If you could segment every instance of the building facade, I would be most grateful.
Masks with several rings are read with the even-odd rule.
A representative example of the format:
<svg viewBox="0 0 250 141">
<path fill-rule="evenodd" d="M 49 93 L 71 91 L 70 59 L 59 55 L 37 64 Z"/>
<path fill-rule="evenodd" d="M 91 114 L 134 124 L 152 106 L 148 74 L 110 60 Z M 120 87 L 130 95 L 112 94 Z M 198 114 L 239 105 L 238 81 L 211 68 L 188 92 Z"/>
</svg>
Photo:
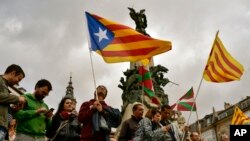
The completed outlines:
<svg viewBox="0 0 250 141">
<path fill-rule="evenodd" d="M 201 131 L 201 136 L 207 141 L 220 141 L 219 139 L 221 135 L 225 133 L 229 135 L 230 131 L 230 125 L 233 117 L 234 111 L 234 107 L 237 106 L 249 117 L 250 117 L 250 98 L 248 95 L 246 98 L 237 103 L 233 105 L 232 105 L 228 103 L 224 103 L 224 110 L 216 111 L 215 111 L 213 107 L 213 111 L 211 114 L 207 115 L 202 119 L 199 120 L 200 127 Z M 190 125 L 190 131 L 198 131 L 198 121 L 196 121 L 196 122 Z"/>
</svg>

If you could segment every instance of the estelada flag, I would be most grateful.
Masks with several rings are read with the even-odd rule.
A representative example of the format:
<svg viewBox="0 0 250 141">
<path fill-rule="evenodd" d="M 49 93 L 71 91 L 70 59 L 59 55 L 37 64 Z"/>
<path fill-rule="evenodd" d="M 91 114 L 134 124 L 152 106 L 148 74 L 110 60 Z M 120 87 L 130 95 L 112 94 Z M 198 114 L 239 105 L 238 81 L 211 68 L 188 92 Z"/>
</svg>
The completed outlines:
<svg viewBox="0 0 250 141">
<path fill-rule="evenodd" d="M 151 57 L 165 52 L 171 50 L 172 45 L 170 41 L 165 41 L 152 38 L 148 36 L 142 34 L 129 27 L 113 22 L 96 15 L 86 12 L 87 21 L 89 33 L 90 41 L 90 49 L 96 52 L 103 57 L 106 63 L 129 62 L 134 62 L 149 58 Z"/>
<path fill-rule="evenodd" d="M 233 58 L 225 48 L 223 44 L 218 35 L 218 33 L 217 31 L 216 37 L 214 41 L 212 49 L 210 53 L 208 61 L 203 74 L 203 78 L 208 81 L 213 82 L 221 83 L 222 82 L 228 82 L 236 80 L 240 80 L 240 78 L 242 75 L 244 71 L 244 67 L 235 59 Z"/>
<path fill-rule="evenodd" d="M 239 125 L 250 124 L 250 118 L 241 111 L 239 107 L 235 106 L 234 113 L 231 123 L 233 125 Z"/>
</svg>

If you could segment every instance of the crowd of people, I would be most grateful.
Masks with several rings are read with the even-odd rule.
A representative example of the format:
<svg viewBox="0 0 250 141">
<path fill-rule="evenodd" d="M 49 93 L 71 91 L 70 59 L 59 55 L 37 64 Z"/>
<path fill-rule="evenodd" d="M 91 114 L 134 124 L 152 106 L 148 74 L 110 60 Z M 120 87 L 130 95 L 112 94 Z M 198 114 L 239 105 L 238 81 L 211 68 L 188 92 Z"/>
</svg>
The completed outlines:
<svg viewBox="0 0 250 141">
<path fill-rule="evenodd" d="M 10 93 L 9 88 L 19 83 L 25 76 L 23 69 L 18 65 L 13 64 L 8 66 L 4 74 L 0 76 L 0 141 L 10 140 L 11 141 L 43 141 L 47 140 L 56 141 L 95 141 L 93 140 L 102 141 L 109 141 L 109 135 L 111 131 L 111 127 L 117 127 L 121 121 L 121 114 L 119 110 L 112 107 L 105 103 L 104 99 L 106 98 L 108 92 L 106 86 L 98 86 L 94 94 L 94 99 L 83 103 L 78 113 L 76 110 L 76 101 L 70 97 L 63 97 L 58 106 L 56 113 L 53 116 L 53 109 L 49 109 L 49 106 L 44 102 L 44 98 L 47 97 L 52 89 L 51 83 L 45 79 L 38 80 L 34 88 L 34 92 L 18 96 Z M 11 107 L 10 104 L 15 104 L 16 106 Z"/>
<path fill-rule="evenodd" d="M 58 105 L 57 111 L 53 115 L 53 109 L 49 109 L 49 106 L 42 100 L 49 94 L 52 89 L 51 83 L 45 79 L 38 80 L 34 88 L 34 92 L 18 96 L 11 94 L 8 88 L 19 83 L 25 76 L 23 69 L 17 65 L 13 64 L 8 66 L 3 75 L 0 75 L 0 141 L 46 141 L 111 141 L 115 140 L 122 141 L 186 141 L 200 141 L 202 140 L 198 132 L 192 132 L 189 139 L 188 134 L 188 128 L 186 125 L 184 129 L 180 129 L 178 125 L 171 120 L 173 113 L 173 111 L 169 105 L 163 105 L 160 109 L 156 108 L 149 109 L 144 118 L 144 106 L 139 103 L 134 104 L 132 108 L 132 117 L 121 123 L 121 112 L 117 109 L 109 105 L 104 101 L 108 93 L 107 87 L 99 85 L 94 92 L 92 99 L 82 103 L 79 111 L 76 110 L 76 101 L 70 97 L 64 96 Z M 116 128 L 121 124 L 121 129 L 116 140 L 111 133 L 111 127 Z M 10 107 L 11 104 L 15 104 L 17 108 Z M 227 137 L 223 134 L 222 140 Z"/>
</svg>

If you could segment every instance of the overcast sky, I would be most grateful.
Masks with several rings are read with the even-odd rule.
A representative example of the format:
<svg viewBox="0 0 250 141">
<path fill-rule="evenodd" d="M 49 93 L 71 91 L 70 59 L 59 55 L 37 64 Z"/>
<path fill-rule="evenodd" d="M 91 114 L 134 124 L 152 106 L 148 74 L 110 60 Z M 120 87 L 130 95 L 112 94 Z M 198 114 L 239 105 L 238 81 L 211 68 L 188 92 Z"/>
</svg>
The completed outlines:
<svg viewBox="0 0 250 141">
<path fill-rule="evenodd" d="M 130 17 L 128 7 L 133 7 L 137 12 L 141 9 L 146 9 L 148 24 L 146 31 L 155 38 L 171 41 L 173 45 L 172 50 L 154 57 L 155 65 L 159 64 L 164 66 L 170 70 L 165 76 L 172 81 L 179 84 L 179 86 L 169 84 L 163 88 L 169 96 L 170 104 L 172 104 L 193 86 L 196 94 L 207 59 L 217 31 L 220 31 L 219 35 L 226 48 L 231 54 L 236 59 L 244 66 L 245 71 L 240 81 L 219 84 L 203 81 L 200 90 L 197 100 L 199 119 L 212 112 L 213 105 L 217 111 L 223 109 L 224 102 L 228 102 L 234 104 L 249 95 L 250 81 L 250 46 L 250 0 L 211 0 L 207 1 L 195 0 L 81 0 L 0 0 L 0 72 L 4 72 L 7 66 L 11 64 L 18 64 L 25 70 L 26 78 L 19 84 L 29 92 L 33 92 L 35 83 L 42 78 L 48 79 L 53 84 L 53 90 L 45 100 L 49 106 L 56 108 L 61 98 L 65 95 L 66 87 L 68 85 L 70 73 L 72 73 L 74 90 L 78 103 L 77 107 L 79 108 L 82 102 L 93 98 L 94 85 L 88 48 L 87 28 L 85 20 L 85 11 L 96 14 L 110 20 L 135 28 L 134 22 Z M 97 84 L 103 84 L 107 86 L 109 92 L 106 102 L 119 109 L 122 104 L 121 96 L 122 92 L 117 86 L 121 77 L 124 77 L 123 73 L 129 67 L 129 63 L 106 64 L 100 56 L 95 53 L 92 56 L 94 64 L 95 76 Z M 184 114 L 188 119 L 188 113 Z M 193 121 L 196 116 L 192 116 Z"/>
</svg>

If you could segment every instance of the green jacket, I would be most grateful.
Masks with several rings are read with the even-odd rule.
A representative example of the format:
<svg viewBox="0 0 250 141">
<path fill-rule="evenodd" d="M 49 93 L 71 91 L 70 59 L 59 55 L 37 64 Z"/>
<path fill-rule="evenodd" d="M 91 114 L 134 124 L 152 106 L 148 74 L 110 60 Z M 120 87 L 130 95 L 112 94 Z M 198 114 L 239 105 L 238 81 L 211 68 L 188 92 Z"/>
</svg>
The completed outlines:
<svg viewBox="0 0 250 141">
<path fill-rule="evenodd" d="M 44 137 L 47 129 L 50 127 L 51 121 L 51 120 L 46 118 L 46 117 L 43 113 L 37 114 L 36 115 L 36 110 L 43 107 L 47 109 L 48 109 L 47 103 L 46 105 L 42 99 L 42 101 L 38 101 L 34 96 L 33 94 L 25 94 L 26 104 L 22 110 L 19 110 L 16 114 L 15 112 L 15 117 L 17 121 L 17 127 L 16 129 L 17 133 L 21 133 L 32 136 Z"/>
<path fill-rule="evenodd" d="M 8 128 L 8 111 L 10 107 L 10 104 L 16 104 L 20 101 L 19 100 L 18 96 L 14 95 L 11 95 L 9 92 L 8 88 L 8 84 L 6 80 L 1 76 L 0 77 L 0 126 L 2 126 L 6 128 L 7 130 Z"/>
</svg>

